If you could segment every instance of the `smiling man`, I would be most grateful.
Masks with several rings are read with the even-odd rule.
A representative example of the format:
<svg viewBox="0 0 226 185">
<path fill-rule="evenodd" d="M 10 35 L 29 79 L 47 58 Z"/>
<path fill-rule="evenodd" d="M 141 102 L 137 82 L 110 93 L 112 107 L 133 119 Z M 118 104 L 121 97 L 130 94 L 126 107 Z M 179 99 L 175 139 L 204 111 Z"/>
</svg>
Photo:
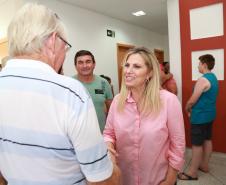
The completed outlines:
<svg viewBox="0 0 226 185">
<path fill-rule="evenodd" d="M 109 85 L 108 81 L 103 78 L 98 76 L 93 73 L 96 64 L 95 59 L 93 55 L 90 51 L 84 50 L 80 50 L 75 54 L 74 61 L 75 67 L 77 71 L 77 76 L 76 74 L 73 78 L 77 79 L 81 82 L 83 83 L 83 84 L 89 92 L 92 98 L 96 111 L 98 119 L 101 132 L 103 132 L 103 130 L 105 126 L 106 118 L 106 114 L 109 109 L 110 105 L 112 101 L 113 97 L 110 84 Z"/>
</svg>

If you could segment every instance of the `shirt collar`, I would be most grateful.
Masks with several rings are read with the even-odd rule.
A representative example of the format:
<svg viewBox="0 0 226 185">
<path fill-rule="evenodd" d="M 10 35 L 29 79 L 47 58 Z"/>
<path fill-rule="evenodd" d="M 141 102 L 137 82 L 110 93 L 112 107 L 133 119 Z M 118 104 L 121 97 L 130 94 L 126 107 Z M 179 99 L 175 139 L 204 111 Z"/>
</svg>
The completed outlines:
<svg viewBox="0 0 226 185">
<path fill-rule="evenodd" d="M 127 96 L 126 101 L 129 103 L 136 103 L 132 96 L 132 94 L 130 90 Z"/>
<path fill-rule="evenodd" d="M 55 70 L 47 64 L 43 62 L 37 60 L 27 59 L 10 59 L 7 63 L 5 67 L 6 69 L 9 68 L 27 68 L 38 69 L 48 72 L 55 72 Z"/>
</svg>

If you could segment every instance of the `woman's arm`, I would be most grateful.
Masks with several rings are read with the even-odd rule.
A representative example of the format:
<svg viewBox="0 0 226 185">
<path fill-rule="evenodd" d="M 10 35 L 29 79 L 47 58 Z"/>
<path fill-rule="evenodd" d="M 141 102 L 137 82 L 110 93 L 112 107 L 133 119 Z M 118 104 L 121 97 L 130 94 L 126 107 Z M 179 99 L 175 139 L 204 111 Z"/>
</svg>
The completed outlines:
<svg viewBox="0 0 226 185">
<path fill-rule="evenodd" d="M 108 142 L 106 142 L 107 146 L 111 159 L 114 164 L 118 163 L 116 162 L 116 158 L 118 155 L 118 153 L 117 153 L 113 144 L 114 143 Z"/>
<path fill-rule="evenodd" d="M 160 183 L 159 185 L 174 185 L 176 181 L 177 177 L 177 172 L 179 171 L 173 168 L 174 167 L 169 166 L 167 172 L 167 174 L 165 180 Z"/>
<path fill-rule="evenodd" d="M 168 153 L 169 167 L 166 176 L 166 180 L 170 182 L 174 181 L 176 179 L 176 175 L 177 171 L 181 170 L 183 166 L 184 162 L 185 142 L 185 136 L 184 123 L 181 105 L 177 97 L 176 96 L 171 94 L 167 102 L 167 125 L 169 136 L 169 146 Z"/>
<path fill-rule="evenodd" d="M 115 102 L 115 98 L 114 98 L 110 107 L 107 118 L 105 128 L 103 132 L 103 136 L 106 143 L 110 143 L 112 144 L 112 148 L 115 148 L 113 147 L 116 141 L 115 130 L 115 124 L 114 126 L 115 119 L 114 114 L 115 116 L 115 106 L 116 106 Z"/>
</svg>

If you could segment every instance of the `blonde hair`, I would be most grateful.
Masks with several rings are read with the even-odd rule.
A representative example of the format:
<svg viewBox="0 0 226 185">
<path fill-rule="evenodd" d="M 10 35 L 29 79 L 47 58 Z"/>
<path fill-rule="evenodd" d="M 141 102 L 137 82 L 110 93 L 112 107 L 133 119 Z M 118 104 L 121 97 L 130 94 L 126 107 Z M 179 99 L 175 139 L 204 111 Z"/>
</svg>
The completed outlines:
<svg viewBox="0 0 226 185">
<path fill-rule="evenodd" d="M 57 15 L 45 6 L 34 3 L 27 3 L 17 12 L 10 24 L 8 28 L 9 55 L 12 57 L 22 55 L 28 55 L 34 53 L 40 53 L 42 47 L 45 40 L 49 36 L 54 32 L 58 33 L 61 37 L 65 37 L 65 33 L 64 26 Z"/>
<path fill-rule="evenodd" d="M 146 48 L 142 47 L 137 47 L 130 50 L 129 51 L 125 57 L 123 64 L 125 65 L 126 61 L 128 60 L 131 55 L 138 54 L 142 57 L 145 62 L 145 64 L 147 67 L 149 72 L 152 72 L 152 77 L 146 82 L 146 86 L 144 92 L 143 90 L 143 95 L 141 100 L 140 103 L 141 111 L 146 115 L 152 112 L 153 113 L 157 113 L 159 112 L 161 107 L 160 94 L 160 87 L 161 89 L 160 80 L 160 69 L 158 61 L 154 54 Z M 122 82 L 119 100 L 118 105 L 118 110 L 121 111 L 124 109 L 127 96 L 128 96 L 129 90 L 126 86 L 125 83 L 125 75 L 123 71 L 122 73 Z"/>
</svg>

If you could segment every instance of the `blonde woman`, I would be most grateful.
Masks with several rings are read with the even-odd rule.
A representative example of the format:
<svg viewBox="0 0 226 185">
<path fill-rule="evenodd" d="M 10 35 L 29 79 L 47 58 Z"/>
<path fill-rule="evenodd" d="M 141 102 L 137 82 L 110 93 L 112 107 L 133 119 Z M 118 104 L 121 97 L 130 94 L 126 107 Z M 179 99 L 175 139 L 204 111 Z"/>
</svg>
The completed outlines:
<svg viewBox="0 0 226 185">
<path fill-rule="evenodd" d="M 185 141 L 183 117 L 180 103 L 175 95 L 165 90 L 161 90 L 160 81 L 160 72 L 159 65 L 155 56 L 148 49 L 141 47 L 130 50 L 125 58 L 123 69 L 123 74 L 121 91 L 114 99 L 110 108 L 104 132 L 105 141 L 108 145 L 108 148 L 111 153 L 112 160 L 118 164 L 122 172 L 123 185 L 174 185 L 176 182 L 176 175 L 183 165 L 184 159 Z"/>
</svg>

